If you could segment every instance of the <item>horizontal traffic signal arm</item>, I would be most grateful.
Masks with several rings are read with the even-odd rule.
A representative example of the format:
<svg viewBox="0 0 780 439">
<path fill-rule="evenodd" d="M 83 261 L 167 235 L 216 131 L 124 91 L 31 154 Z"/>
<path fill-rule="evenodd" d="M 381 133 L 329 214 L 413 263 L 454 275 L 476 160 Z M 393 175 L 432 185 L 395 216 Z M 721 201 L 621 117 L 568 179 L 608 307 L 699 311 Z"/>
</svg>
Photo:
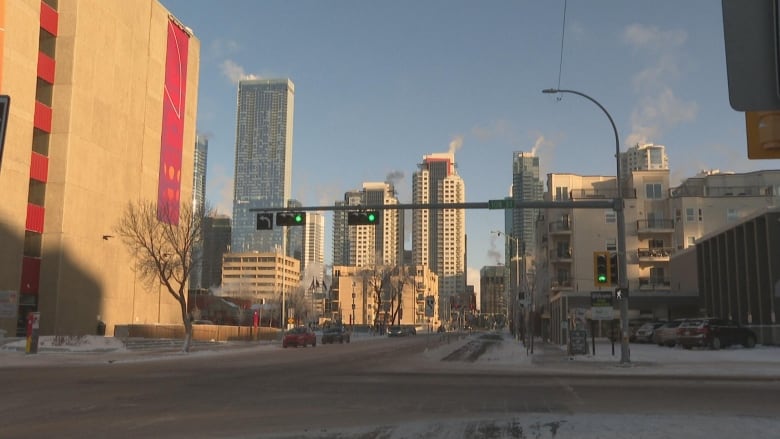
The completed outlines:
<svg viewBox="0 0 780 439">
<path fill-rule="evenodd" d="M 283 208 L 274 208 L 268 207 L 247 209 L 251 212 L 296 212 L 319 211 L 352 211 L 359 209 L 382 211 L 383 210 L 404 210 L 427 209 L 431 210 L 452 209 L 489 209 L 489 202 L 468 202 L 464 203 L 421 203 L 376 205 L 346 205 L 314 206 Z M 515 208 L 560 208 L 564 209 L 573 208 L 604 209 L 613 209 L 620 200 L 601 199 L 597 200 L 567 201 L 515 201 Z"/>
</svg>

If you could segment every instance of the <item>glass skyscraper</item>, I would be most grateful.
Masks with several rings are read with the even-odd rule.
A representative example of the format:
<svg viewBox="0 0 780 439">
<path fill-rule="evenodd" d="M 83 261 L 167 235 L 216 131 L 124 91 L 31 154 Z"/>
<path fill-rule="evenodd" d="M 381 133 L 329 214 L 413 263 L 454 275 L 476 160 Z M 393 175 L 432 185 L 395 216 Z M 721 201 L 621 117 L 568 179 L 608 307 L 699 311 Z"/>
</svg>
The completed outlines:
<svg viewBox="0 0 780 439">
<path fill-rule="evenodd" d="M 239 82 L 238 92 L 232 239 L 231 252 L 284 252 L 287 245 L 283 228 L 275 226 L 273 230 L 256 231 L 256 213 L 249 209 L 285 207 L 290 198 L 291 187 L 294 99 L 294 85 L 290 79 L 246 79 Z"/>
</svg>

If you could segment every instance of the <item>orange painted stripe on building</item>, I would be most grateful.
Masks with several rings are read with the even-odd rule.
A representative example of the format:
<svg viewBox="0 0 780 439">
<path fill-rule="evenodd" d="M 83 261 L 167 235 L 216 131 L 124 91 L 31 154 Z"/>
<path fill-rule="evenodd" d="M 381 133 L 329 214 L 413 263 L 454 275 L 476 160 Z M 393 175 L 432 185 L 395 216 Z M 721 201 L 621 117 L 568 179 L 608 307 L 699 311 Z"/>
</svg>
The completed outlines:
<svg viewBox="0 0 780 439">
<path fill-rule="evenodd" d="M 27 208 L 27 212 L 25 229 L 28 231 L 43 233 L 45 212 L 45 208 L 28 202 Z"/>
<path fill-rule="evenodd" d="M 53 36 L 57 36 L 58 32 L 58 15 L 57 11 L 47 4 L 41 1 L 40 18 L 40 24 L 41 28 L 47 31 L 53 35 Z"/>
<path fill-rule="evenodd" d="M 38 56 L 37 74 L 39 78 L 49 83 L 49 84 L 53 84 L 55 75 L 55 60 L 44 53 L 39 51 Z"/>
<path fill-rule="evenodd" d="M 51 133 L 52 117 L 52 109 L 41 102 L 35 101 L 34 122 L 34 127 L 39 129 L 47 133 Z"/>
<path fill-rule="evenodd" d="M 49 159 L 45 156 L 32 151 L 31 155 L 30 174 L 30 178 L 41 182 L 46 183 L 48 176 L 48 163 Z"/>
</svg>

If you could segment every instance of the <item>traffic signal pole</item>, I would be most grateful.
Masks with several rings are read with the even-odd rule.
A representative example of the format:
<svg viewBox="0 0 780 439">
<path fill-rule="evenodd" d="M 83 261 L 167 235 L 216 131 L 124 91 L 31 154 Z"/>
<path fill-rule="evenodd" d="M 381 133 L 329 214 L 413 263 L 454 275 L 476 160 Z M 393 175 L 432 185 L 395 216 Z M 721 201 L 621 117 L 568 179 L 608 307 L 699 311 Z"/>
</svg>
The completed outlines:
<svg viewBox="0 0 780 439">
<path fill-rule="evenodd" d="M 617 226 L 618 276 L 618 287 L 623 298 L 620 302 L 621 334 L 621 358 L 620 363 L 626 365 L 630 363 L 628 312 L 628 300 L 629 296 L 627 270 L 626 247 L 626 231 L 624 209 L 624 202 L 621 178 L 620 147 L 618 131 L 610 114 L 600 103 L 591 97 L 578 91 L 561 89 L 546 89 L 541 92 L 548 94 L 569 93 L 583 97 L 598 106 L 607 117 L 612 127 L 615 139 L 616 179 L 618 197 L 613 200 L 614 204 L 613 208 L 616 213 Z"/>
</svg>

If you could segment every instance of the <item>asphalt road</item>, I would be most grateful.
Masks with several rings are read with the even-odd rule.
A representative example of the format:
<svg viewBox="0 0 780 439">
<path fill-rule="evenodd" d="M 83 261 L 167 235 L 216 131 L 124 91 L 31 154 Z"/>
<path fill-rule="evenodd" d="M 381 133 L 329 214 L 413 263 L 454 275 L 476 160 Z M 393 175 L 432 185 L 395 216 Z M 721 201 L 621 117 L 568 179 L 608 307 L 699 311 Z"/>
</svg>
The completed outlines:
<svg viewBox="0 0 780 439">
<path fill-rule="evenodd" d="M 436 357 L 424 354 L 437 348 L 439 337 L 422 335 L 417 337 L 383 338 L 368 342 L 297 348 L 240 349 L 212 355 L 80 364 L 67 366 L 7 367 L 0 369 L 0 438 L 167 437 L 207 438 L 312 437 L 347 438 L 455 437 L 492 438 L 640 437 L 643 429 L 660 437 L 694 428 L 693 432 L 679 437 L 730 437 L 730 429 L 757 439 L 779 431 L 780 391 L 779 381 L 728 378 L 700 380 L 682 377 L 579 376 L 560 371 L 545 373 L 484 367 L 472 361 L 479 347 L 451 355 L 463 342 L 453 342 Z"/>
</svg>

